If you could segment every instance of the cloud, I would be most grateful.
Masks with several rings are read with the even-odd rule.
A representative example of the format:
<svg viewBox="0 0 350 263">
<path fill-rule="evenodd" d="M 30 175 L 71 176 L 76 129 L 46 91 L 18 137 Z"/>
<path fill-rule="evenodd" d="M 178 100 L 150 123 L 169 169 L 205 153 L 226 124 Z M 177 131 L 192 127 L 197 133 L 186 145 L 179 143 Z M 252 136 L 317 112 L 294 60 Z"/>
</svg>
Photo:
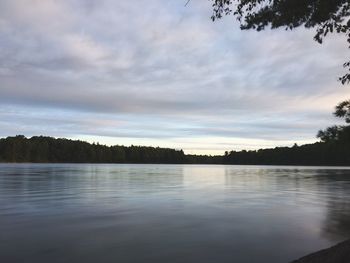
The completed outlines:
<svg viewBox="0 0 350 263">
<path fill-rule="evenodd" d="M 338 36 L 331 36 L 322 46 L 313 41 L 313 31 L 302 29 L 292 31 L 278 30 L 260 32 L 240 31 L 236 22 L 228 17 L 215 23 L 210 22 L 210 3 L 193 1 L 186 8 L 181 1 L 142 0 L 137 3 L 110 0 L 94 1 L 71 0 L 61 1 L 22 1 L 6 0 L 0 2 L 0 103 L 2 107 L 0 116 L 1 136 L 17 134 L 41 134 L 103 140 L 109 143 L 136 142 L 171 146 L 208 152 L 217 152 L 224 148 L 222 142 L 234 141 L 240 147 L 260 147 L 285 143 L 312 141 L 317 130 L 333 123 L 331 112 L 336 103 L 349 96 L 349 91 L 335 80 L 344 72 L 341 66 L 345 60 L 348 50 L 344 39 Z M 187 140 L 197 140 L 203 144 L 192 149 Z"/>
</svg>

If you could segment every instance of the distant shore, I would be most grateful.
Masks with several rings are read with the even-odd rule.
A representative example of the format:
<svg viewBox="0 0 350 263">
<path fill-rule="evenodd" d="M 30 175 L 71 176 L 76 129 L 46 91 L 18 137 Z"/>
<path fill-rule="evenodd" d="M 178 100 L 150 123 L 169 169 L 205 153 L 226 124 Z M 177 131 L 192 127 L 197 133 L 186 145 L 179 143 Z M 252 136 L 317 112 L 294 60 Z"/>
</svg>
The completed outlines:
<svg viewBox="0 0 350 263">
<path fill-rule="evenodd" d="M 227 151 L 222 155 L 197 155 L 185 154 L 183 150 L 145 146 L 124 146 L 118 145 L 110 146 L 69 139 L 40 136 L 35 136 L 28 138 L 22 135 L 18 135 L 12 137 L 0 138 L 0 162 L 7 163 L 119 163 L 162 164 L 217 164 L 240 165 L 286 165 L 309 166 L 350 166 L 350 139 L 341 141 L 337 140 L 326 142 L 319 142 L 299 146 L 295 144 L 293 147 L 276 147 L 272 149 L 263 149 L 257 150 Z"/>
<path fill-rule="evenodd" d="M 342 242 L 336 245 L 326 249 L 324 249 L 308 255 L 297 260 L 290 262 L 291 263 L 349 263 L 350 261 L 350 239 L 347 240 Z"/>
</svg>

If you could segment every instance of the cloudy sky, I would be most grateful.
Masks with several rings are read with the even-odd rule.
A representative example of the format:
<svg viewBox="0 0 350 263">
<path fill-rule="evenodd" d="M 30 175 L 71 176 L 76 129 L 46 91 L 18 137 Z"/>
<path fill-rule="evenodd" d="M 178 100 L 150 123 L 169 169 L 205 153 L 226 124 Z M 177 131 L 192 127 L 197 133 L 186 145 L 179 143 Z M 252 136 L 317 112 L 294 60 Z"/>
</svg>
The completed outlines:
<svg viewBox="0 0 350 263">
<path fill-rule="evenodd" d="M 211 11 L 210 1 L 193 0 L 185 7 L 187 0 L 140 0 L 136 1 L 106 0 L 0 0 L 0 137 L 21 134 L 28 136 L 45 135 L 99 142 L 104 144 L 147 145 L 185 149 L 186 153 L 222 154 L 226 150 L 253 149 L 314 142 L 317 130 L 338 122 L 331 115 L 334 105 L 350 96 L 350 89 L 341 85 L 336 78 L 345 72 L 341 65 L 348 57 L 348 50 L 344 38 L 332 35 L 322 46 L 312 40 L 314 31 L 302 29 L 291 31 L 280 30 L 259 32 L 241 31 L 231 16 L 214 23 L 210 21 Z"/>
</svg>

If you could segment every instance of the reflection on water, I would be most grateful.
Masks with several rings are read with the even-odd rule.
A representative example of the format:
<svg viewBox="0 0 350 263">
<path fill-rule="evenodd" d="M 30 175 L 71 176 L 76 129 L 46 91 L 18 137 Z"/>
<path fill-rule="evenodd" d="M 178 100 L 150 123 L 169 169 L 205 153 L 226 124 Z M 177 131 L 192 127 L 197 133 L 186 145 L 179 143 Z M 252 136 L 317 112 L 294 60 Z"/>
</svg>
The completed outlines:
<svg viewBox="0 0 350 263">
<path fill-rule="evenodd" d="M 341 168 L 244 166 L 165 165 L 101 165 L 79 164 L 0 164 L 0 262 L 233 262 L 237 263 L 244 262 L 287 262 L 350 237 L 350 169 Z"/>
</svg>

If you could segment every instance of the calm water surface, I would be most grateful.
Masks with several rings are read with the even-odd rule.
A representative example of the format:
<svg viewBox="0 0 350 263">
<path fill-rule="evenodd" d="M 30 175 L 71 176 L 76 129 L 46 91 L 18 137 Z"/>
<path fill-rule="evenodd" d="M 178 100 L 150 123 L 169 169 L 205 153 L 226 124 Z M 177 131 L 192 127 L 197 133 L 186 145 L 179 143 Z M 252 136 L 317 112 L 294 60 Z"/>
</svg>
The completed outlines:
<svg viewBox="0 0 350 263">
<path fill-rule="evenodd" d="M 116 165 L 82 164 L 0 164 L 0 262 L 123 262 L 217 262 L 224 263 L 287 262 L 350 237 L 350 170 L 345 168 L 242 166 L 170 165 Z"/>
</svg>

